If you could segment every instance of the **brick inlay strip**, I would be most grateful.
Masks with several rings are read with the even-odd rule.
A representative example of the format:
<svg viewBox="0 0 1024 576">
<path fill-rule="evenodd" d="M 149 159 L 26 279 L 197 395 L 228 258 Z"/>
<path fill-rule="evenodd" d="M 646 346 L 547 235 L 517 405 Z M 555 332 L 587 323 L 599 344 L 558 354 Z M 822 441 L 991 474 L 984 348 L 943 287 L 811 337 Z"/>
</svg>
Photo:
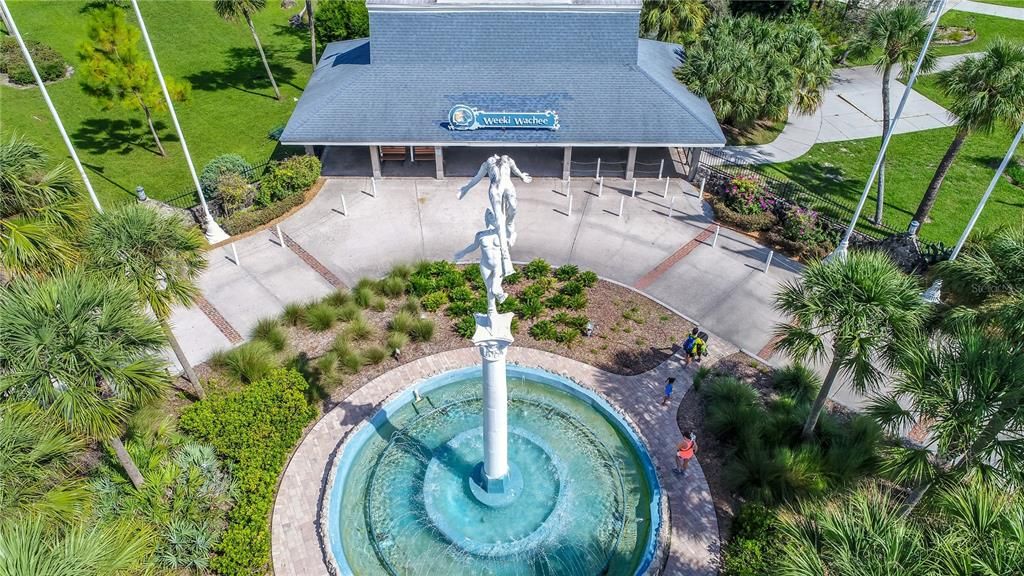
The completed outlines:
<svg viewBox="0 0 1024 576">
<path fill-rule="evenodd" d="M 320 275 L 332 286 L 336 288 L 343 287 L 344 283 L 333 273 L 287 234 L 282 231 L 283 238 L 286 246 L 304 262 Z"/>
<path fill-rule="evenodd" d="M 200 295 L 196 297 L 196 303 L 200 309 L 229 341 L 233 344 L 241 343 L 244 339 L 239 333 L 216 308 L 216 307 L 203 296 Z"/>
<path fill-rule="evenodd" d="M 776 351 L 776 347 L 778 343 L 782 337 L 778 335 L 774 335 L 769 341 L 758 353 L 758 355 L 761 359 L 768 360 L 774 355 Z"/>
<path fill-rule="evenodd" d="M 712 236 L 715 224 L 711 224 L 694 238 L 685 244 L 674 253 L 665 259 L 652 270 L 636 281 L 633 287 L 639 290 L 644 290 L 656 281 L 659 277 L 692 252 L 699 245 Z"/>
</svg>

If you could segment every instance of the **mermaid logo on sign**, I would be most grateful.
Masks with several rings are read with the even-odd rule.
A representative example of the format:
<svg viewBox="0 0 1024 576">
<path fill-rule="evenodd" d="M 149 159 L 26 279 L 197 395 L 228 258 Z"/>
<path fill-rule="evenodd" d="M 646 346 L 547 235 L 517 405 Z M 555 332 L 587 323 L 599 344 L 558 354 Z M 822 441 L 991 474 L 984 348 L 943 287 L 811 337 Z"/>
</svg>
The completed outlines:
<svg viewBox="0 0 1024 576">
<path fill-rule="evenodd" d="M 542 112 L 487 112 L 461 103 L 452 107 L 449 113 L 449 130 L 505 129 L 536 129 L 555 130 L 559 129 L 558 113 L 550 110 Z"/>
</svg>

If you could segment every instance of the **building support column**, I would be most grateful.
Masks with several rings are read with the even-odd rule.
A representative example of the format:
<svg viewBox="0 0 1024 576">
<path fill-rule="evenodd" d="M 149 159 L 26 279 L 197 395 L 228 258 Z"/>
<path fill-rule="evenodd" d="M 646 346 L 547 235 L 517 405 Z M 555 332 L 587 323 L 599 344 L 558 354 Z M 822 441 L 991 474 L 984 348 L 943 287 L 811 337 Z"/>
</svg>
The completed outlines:
<svg viewBox="0 0 1024 576">
<path fill-rule="evenodd" d="M 443 147 L 439 146 L 434 146 L 435 156 L 435 178 L 438 180 L 444 180 L 445 176 L 444 172 L 444 168 Z"/>
<path fill-rule="evenodd" d="M 315 154 L 314 147 L 310 145 L 305 145 L 304 148 L 305 155 L 310 156 L 314 156 Z"/>
<path fill-rule="evenodd" d="M 570 180 L 571 168 L 572 146 L 566 146 L 564 147 L 562 181 L 566 181 Z"/>
<path fill-rule="evenodd" d="M 371 145 L 369 148 L 373 178 L 377 179 L 381 179 L 381 164 L 379 150 L 378 146 Z"/>
<path fill-rule="evenodd" d="M 699 169 L 700 159 L 704 148 L 690 148 L 687 153 L 687 161 L 688 167 L 687 180 L 692 182 L 696 179 Z"/>
<path fill-rule="evenodd" d="M 626 165 L 625 180 L 632 180 L 634 176 L 637 150 L 637 146 L 629 147 Z"/>
</svg>

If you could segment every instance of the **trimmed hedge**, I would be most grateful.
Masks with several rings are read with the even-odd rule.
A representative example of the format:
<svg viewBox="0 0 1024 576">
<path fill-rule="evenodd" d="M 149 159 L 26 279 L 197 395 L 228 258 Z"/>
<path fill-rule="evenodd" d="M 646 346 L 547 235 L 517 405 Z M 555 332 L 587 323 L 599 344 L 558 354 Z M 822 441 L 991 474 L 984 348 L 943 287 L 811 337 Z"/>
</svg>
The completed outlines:
<svg viewBox="0 0 1024 576">
<path fill-rule="evenodd" d="M 289 157 L 272 165 L 261 182 L 260 187 L 256 200 L 258 205 L 267 206 L 272 202 L 305 192 L 317 181 L 321 172 L 321 161 L 314 156 L 299 155 Z"/>
<path fill-rule="evenodd" d="M 283 215 L 293 208 L 301 204 L 304 200 L 304 194 L 295 194 L 264 208 L 250 208 L 233 213 L 220 220 L 220 224 L 228 234 L 235 235 L 255 229 Z"/>
<path fill-rule="evenodd" d="M 241 156 L 237 154 L 223 154 L 214 158 L 204 166 L 199 178 L 204 191 L 211 195 L 216 195 L 218 191 L 218 185 L 222 177 L 229 174 L 241 176 L 247 181 L 251 178 L 253 169 L 251 165 Z"/>
<path fill-rule="evenodd" d="M 31 85 L 35 82 L 28 64 L 24 59 L 17 41 L 12 36 L 5 36 L 0 39 L 0 73 L 6 74 L 12 83 L 22 85 Z M 66 62 L 60 54 L 48 45 L 32 40 L 26 40 L 26 44 L 42 80 L 48 82 L 61 79 L 66 73 L 68 66 Z"/>
<path fill-rule="evenodd" d="M 709 201 L 715 213 L 717 219 L 726 224 L 747 231 L 762 231 L 772 229 L 778 222 L 778 218 L 771 212 L 764 212 L 757 214 L 742 214 L 729 208 L 721 198 L 714 196 L 710 196 Z"/>
<path fill-rule="evenodd" d="M 217 554 L 209 564 L 214 571 L 227 576 L 246 575 L 265 572 L 270 554 L 270 535 L 269 518 L 277 482 L 290 452 L 302 436 L 303 430 L 316 417 L 316 409 L 309 404 L 304 394 L 308 384 L 296 370 L 276 369 L 266 378 L 250 384 L 240 391 L 221 395 L 212 395 L 186 408 L 183 412 L 179 424 L 182 431 L 213 447 L 222 458 L 228 462 L 237 487 L 237 502 L 228 515 L 229 526 L 216 547 Z"/>
</svg>

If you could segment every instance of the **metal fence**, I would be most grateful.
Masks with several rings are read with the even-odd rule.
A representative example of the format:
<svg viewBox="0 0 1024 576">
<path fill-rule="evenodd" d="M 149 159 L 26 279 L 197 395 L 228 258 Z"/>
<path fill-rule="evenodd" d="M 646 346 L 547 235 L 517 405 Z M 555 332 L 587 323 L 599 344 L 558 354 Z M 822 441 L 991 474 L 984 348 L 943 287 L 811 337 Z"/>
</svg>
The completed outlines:
<svg viewBox="0 0 1024 576">
<path fill-rule="evenodd" d="M 192 210 L 196 208 L 200 205 L 198 194 L 194 186 L 190 186 L 179 194 L 163 201 L 165 203 L 174 207 L 186 210 Z M 269 166 L 273 163 L 270 159 L 252 167 L 247 173 L 243 174 L 251 183 L 257 183 L 263 179 Z M 217 197 L 216 192 L 205 191 L 208 203 L 216 203 Z"/>
</svg>

